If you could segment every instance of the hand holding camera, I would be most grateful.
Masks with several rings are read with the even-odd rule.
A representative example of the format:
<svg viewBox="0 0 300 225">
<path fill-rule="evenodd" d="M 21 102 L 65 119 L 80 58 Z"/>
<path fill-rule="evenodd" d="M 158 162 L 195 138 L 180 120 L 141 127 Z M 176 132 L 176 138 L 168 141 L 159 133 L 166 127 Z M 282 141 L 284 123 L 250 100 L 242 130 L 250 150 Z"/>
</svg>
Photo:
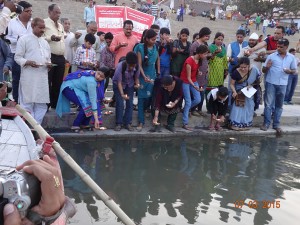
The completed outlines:
<svg viewBox="0 0 300 225">
<path fill-rule="evenodd" d="M 10 178 L 16 184 L 20 191 L 16 194 L 8 194 L 9 198 L 7 198 L 9 203 L 13 203 L 13 205 L 9 204 L 6 205 L 3 212 L 4 218 L 4 225 L 14 225 L 27 224 L 31 221 L 25 217 L 26 213 L 29 219 L 37 219 L 36 216 L 38 213 L 38 218 L 48 224 L 55 221 L 60 214 L 56 214 L 63 208 L 65 201 L 65 196 L 63 190 L 60 170 L 56 167 L 56 163 L 47 155 L 41 160 L 30 160 L 15 168 L 19 171 L 22 170 L 26 181 L 31 188 L 27 188 L 30 192 L 32 188 L 32 181 L 27 179 L 29 173 L 30 174 L 41 183 L 37 183 L 41 190 L 41 194 L 38 198 L 28 197 L 26 194 L 26 185 L 20 185 L 23 177 L 20 177 L 20 173 L 13 174 L 14 177 Z M 28 208 L 22 207 L 28 203 L 36 204 L 28 212 Z M 3 188 L 4 192 L 8 190 L 15 190 L 13 189 L 7 189 Z M 3 193 L 3 199 L 7 194 L 8 193 Z M 31 192 L 36 195 L 36 190 Z M 23 200 L 25 201 L 16 201 L 19 199 Z M 37 198 L 40 202 L 35 201 Z M 18 177 L 20 178 L 13 178 Z"/>
</svg>

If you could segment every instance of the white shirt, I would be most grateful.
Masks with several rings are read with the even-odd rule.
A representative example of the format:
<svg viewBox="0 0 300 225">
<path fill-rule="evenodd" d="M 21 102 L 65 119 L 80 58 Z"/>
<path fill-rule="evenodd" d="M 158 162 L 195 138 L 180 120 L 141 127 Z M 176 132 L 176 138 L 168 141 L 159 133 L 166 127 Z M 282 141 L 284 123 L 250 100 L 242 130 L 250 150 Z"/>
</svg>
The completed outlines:
<svg viewBox="0 0 300 225">
<path fill-rule="evenodd" d="M 266 18 L 263 22 L 263 26 L 266 27 L 268 26 L 269 22 L 268 18 L 267 20 Z"/>
<path fill-rule="evenodd" d="M 250 61 L 251 66 L 252 65 L 255 65 L 259 70 L 261 73 L 262 62 L 258 62 L 253 60 L 258 57 L 258 54 L 262 52 L 266 52 L 266 49 L 265 48 L 261 48 L 261 49 L 255 51 L 248 57 Z M 236 57 L 240 58 L 244 56 L 245 52 L 249 49 L 251 48 L 248 46 L 245 47 L 240 50 L 240 51 L 239 55 Z"/>
<path fill-rule="evenodd" d="M 19 89 L 22 94 L 22 98 L 25 103 L 49 103 L 49 96 L 48 73 L 48 69 L 45 64 L 48 62 L 51 62 L 51 52 L 50 47 L 47 41 L 42 37 L 38 37 L 33 34 L 29 34 L 21 37 L 18 41 L 15 56 L 15 60 L 21 67 L 20 84 Z M 36 68 L 29 66 L 24 66 L 27 60 L 35 61 L 40 66 Z"/>
<path fill-rule="evenodd" d="M 65 51 L 64 55 L 66 60 L 67 60 L 72 64 L 75 52 L 75 48 L 70 46 L 70 42 L 75 36 L 73 32 L 67 32 L 69 33 L 65 33 L 66 37 L 64 41 L 65 45 Z"/>
<path fill-rule="evenodd" d="M 167 19 L 162 18 L 158 18 L 160 19 L 157 19 L 156 24 L 159 25 L 160 29 L 164 27 L 168 28 L 170 31 L 171 34 L 171 27 L 169 19 L 165 18 Z"/>
<path fill-rule="evenodd" d="M 5 7 L 4 7 L 0 13 L 0 34 L 4 34 L 6 30 L 8 24 L 11 18 L 10 17 L 11 12 L 9 8 Z"/>
<path fill-rule="evenodd" d="M 83 42 L 84 44 L 84 39 L 87 33 L 87 30 L 79 30 L 75 32 L 78 32 L 82 34 L 77 40 L 75 37 L 75 35 L 70 41 L 70 45 L 71 47 L 75 47 L 75 51 L 76 51 L 78 47 L 82 46 Z M 96 57 L 98 61 L 100 58 L 100 51 L 101 53 L 100 46 L 100 42 L 99 37 L 95 34 L 96 41 L 92 46 L 94 49 L 96 53 Z"/>
<path fill-rule="evenodd" d="M 228 44 L 227 51 L 227 57 L 232 57 L 232 51 L 231 44 Z M 243 47 L 242 48 L 242 43 L 239 44 L 240 51 L 241 51 Z"/>
<path fill-rule="evenodd" d="M 17 17 L 12 19 L 11 20 L 8 25 L 8 33 L 6 36 L 7 39 L 10 40 L 11 44 L 10 43 L 11 52 L 14 53 L 16 52 L 16 48 L 18 39 L 23 36 L 27 34 L 31 34 L 32 32 L 31 21 L 28 21 L 27 26 L 23 26 L 25 25 L 20 21 L 21 20 Z"/>
</svg>

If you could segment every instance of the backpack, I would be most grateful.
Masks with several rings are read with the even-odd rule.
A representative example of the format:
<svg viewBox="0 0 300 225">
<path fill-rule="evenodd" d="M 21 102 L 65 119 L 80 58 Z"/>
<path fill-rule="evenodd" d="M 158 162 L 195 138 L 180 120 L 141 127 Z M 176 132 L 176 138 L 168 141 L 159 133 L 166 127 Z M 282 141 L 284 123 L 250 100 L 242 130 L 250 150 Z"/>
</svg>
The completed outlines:
<svg viewBox="0 0 300 225">
<path fill-rule="evenodd" d="M 125 78 L 125 72 L 127 68 L 126 57 L 124 56 L 119 59 L 119 63 L 122 62 L 122 71 L 121 69 L 122 75 L 122 79 L 124 82 Z M 135 72 L 134 72 L 133 76 L 134 78 L 139 68 L 139 66 L 137 63 L 135 67 Z"/>
</svg>

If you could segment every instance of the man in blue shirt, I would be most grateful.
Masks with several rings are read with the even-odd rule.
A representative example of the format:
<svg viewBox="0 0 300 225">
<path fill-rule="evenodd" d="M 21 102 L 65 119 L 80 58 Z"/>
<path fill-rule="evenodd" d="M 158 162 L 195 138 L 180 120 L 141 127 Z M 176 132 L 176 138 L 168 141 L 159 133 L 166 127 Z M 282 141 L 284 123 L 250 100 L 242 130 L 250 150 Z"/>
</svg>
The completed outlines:
<svg viewBox="0 0 300 225">
<path fill-rule="evenodd" d="M 86 24 L 87 27 L 89 23 L 89 22 L 94 21 L 95 21 L 95 15 L 94 2 L 95 1 L 91 0 L 89 1 L 89 5 L 85 7 L 84 12 L 84 20 Z"/>
<path fill-rule="evenodd" d="M 278 39 L 277 46 L 277 51 L 269 55 L 266 60 L 266 65 L 263 69 L 263 72 L 266 74 L 265 95 L 264 124 L 259 128 L 264 131 L 267 131 L 271 123 L 272 106 L 276 105 L 275 106 L 274 116 L 273 121 L 273 129 L 279 134 L 283 133 L 280 127 L 280 120 L 283 109 L 283 103 L 286 91 L 288 80 L 288 75 L 296 73 L 296 64 L 295 57 L 291 54 L 287 52 L 289 42 L 286 38 Z"/>
</svg>

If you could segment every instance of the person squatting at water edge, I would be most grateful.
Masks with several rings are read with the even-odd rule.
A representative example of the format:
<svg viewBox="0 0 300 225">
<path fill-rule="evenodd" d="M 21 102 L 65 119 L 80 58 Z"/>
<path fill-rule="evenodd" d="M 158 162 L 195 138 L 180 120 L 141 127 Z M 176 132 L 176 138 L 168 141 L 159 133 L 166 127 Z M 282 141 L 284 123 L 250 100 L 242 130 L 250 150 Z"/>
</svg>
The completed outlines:
<svg viewBox="0 0 300 225">
<path fill-rule="evenodd" d="M 64 189 L 62 181 L 61 173 L 60 169 L 58 165 L 54 160 L 47 155 L 44 155 L 42 159 L 36 160 L 30 160 L 23 163 L 23 164 L 16 167 L 16 171 L 22 171 L 33 175 L 40 181 L 41 189 L 41 199 L 39 203 L 35 206 L 31 208 L 25 218 L 21 218 L 21 216 L 15 205 L 10 203 L 6 204 L 3 211 L 4 225 L 44 224 L 61 225 L 65 225 L 68 218 L 72 217 L 76 212 L 75 206 L 73 202 L 68 198 L 64 194 Z"/>
<path fill-rule="evenodd" d="M 95 129 L 100 129 L 100 124 L 102 124 L 101 103 L 104 98 L 104 85 L 105 75 L 110 69 L 106 67 L 101 67 L 98 71 L 88 70 L 79 70 L 73 73 L 68 74 L 64 79 L 60 91 L 56 112 L 62 118 L 62 113 L 66 113 L 70 112 L 70 102 L 72 102 L 79 106 L 80 111 L 75 119 L 71 128 L 74 132 L 78 132 L 82 129 L 87 129 L 91 128 L 89 124 L 93 115 Z"/>
<path fill-rule="evenodd" d="M 225 121 L 225 117 L 228 106 L 228 88 L 224 87 L 225 86 L 220 86 L 220 87 L 213 89 L 208 93 L 207 97 L 208 107 L 208 111 L 211 115 L 210 124 L 208 128 L 208 129 L 212 131 L 216 130 L 217 131 L 221 131 L 222 129 L 221 125 L 219 124 Z"/>
<path fill-rule="evenodd" d="M 183 98 L 182 81 L 177 77 L 170 75 L 165 75 L 164 77 L 156 79 L 154 84 L 154 88 L 152 102 L 152 107 L 154 116 L 152 121 L 154 126 L 149 132 L 160 132 L 161 124 L 160 120 L 162 112 L 163 113 L 168 115 L 167 120 L 167 124 L 166 129 L 172 132 L 175 132 L 175 121 L 178 113 L 181 111 Z"/>
</svg>

